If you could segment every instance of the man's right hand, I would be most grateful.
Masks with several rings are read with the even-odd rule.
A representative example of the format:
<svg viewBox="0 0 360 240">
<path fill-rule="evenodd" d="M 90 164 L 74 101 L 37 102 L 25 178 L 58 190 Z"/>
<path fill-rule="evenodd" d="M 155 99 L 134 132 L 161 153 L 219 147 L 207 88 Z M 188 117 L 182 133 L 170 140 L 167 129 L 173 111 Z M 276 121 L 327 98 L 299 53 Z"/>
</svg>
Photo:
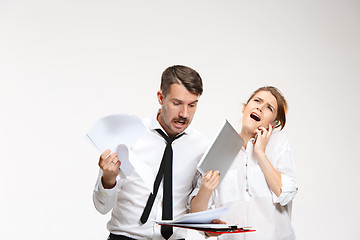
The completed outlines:
<svg viewBox="0 0 360 240">
<path fill-rule="evenodd" d="M 118 158 L 116 153 L 111 153 L 111 151 L 109 150 L 105 150 L 101 155 L 99 161 L 99 166 L 103 172 L 103 175 L 101 180 L 102 184 L 105 189 L 109 189 L 113 188 L 116 184 L 116 177 L 119 175 L 120 171 L 120 167 L 121 163 Z"/>
<path fill-rule="evenodd" d="M 221 233 L 215 233 L 205 232 L 205 235 L 208 237 L 216 237 L 221 235 Z M 214 224 L 226 224 L 226 222 L 219 219 L 215 219 L 211 222 Z"/>
</svg>

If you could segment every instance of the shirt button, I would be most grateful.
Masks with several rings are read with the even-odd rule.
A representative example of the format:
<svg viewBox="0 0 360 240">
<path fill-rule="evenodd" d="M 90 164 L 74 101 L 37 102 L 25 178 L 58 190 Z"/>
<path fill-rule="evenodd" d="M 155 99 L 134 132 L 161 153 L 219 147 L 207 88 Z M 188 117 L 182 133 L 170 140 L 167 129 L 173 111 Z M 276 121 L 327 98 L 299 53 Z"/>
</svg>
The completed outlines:
<svg viewBox="0 0 360 240">
<path fill-rule="evenodd" d="M 247 187 L 246 191 L 249 192 L 249 189 Z"/>
</svg>

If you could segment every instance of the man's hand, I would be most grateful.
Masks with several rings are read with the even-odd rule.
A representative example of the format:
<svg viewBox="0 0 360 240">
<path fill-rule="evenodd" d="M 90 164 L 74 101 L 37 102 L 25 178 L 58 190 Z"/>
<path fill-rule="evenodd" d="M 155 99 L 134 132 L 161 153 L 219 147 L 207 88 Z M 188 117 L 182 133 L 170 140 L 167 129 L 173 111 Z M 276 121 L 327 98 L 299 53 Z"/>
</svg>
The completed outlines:
<svg viewBox="0 0 360 240">
<path fill-rule="evenodd" d="M 111 153 L 111 151 L 109 150 L 105 150 L 101 155 L 99 161 L 99 166 L 103 172 L 103 175 L 101 180 L 104 188 L 109 189 L 113 188 L 116 184 L 116 177 L 119 175 L 120 171 L 120 167 L 121 163 L 118 158 L 116 153 Z"/>
<path fill-rule="evenodd" d="M 215 233 L 205 232 L 205 235 L 208 237 L 220 236 L 221 234 L 220 232 L 219 234 Z M 215 219 L 211 222 L 214 224 L 226 224 L 226 222 L 219 219 Z"/>
</svg>

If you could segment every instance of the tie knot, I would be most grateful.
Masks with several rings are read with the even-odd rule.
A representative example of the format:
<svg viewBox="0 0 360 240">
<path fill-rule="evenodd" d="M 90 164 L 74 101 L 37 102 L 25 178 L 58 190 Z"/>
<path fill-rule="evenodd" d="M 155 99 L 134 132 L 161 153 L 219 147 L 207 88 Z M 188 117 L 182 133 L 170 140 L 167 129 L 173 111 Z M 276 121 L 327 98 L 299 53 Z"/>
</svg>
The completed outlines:
<svg viewBox="0 0 360 240">
<path fill-rule="evenodd" d="M 160 129 L 155 129 L 166 141 L 168 144 L 171 144 L 174 140 L 179 138 L 185 134 L 183 133 L 182 132 L 179 136 L 178 134 L 175 138 L 172 138 L 168 136 Z"/>
</svg>

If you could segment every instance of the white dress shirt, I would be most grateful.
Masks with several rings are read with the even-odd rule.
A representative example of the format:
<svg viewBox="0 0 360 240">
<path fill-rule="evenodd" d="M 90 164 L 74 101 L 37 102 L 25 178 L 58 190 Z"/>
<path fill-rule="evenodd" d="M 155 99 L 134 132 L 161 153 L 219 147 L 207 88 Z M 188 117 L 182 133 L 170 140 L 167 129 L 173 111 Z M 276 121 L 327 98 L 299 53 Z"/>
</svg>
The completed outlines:
<svg viewBox="0 0 360 240">
<path fill-rule="evenodd" d="M 263 173 L 253 152 L 253 138 L 248 142 L 246 149 L 242 148 L 235 160 L 231 168 L 227 173 L 218 188 L 215 190 L 209 203 L 211 207 L 229 206 L 230 210 L 228 214 L 221 219 L 230 224 L 236 224 L 253 227 L 256 231 L 248 233 L 226 234 L 221 235 L 218 239 L 276 240 L 291 240 L 296 238 L 291 223 L 291 213 L 292 201 L 297 191 L 296 168 L 292 150 L 288 140 L 284 133 L 279 131 L 274 131 L 269 140 L 266 150 L 266 155 L 276 170 L 281 173 L 282 189 L 281 195 L 278 198 L 269 188 Z M 200 182 L 197 183 L 199 188 Z M 194 191 L 193 195 L 197 192 Z"/>
<path fill-rule="evenodd" d="M 113 234 L 122 235 L 137 239 L 163 239 L 160 232 L 160 226 L 154 223 L 155 220 L 161 220 L 162 216 L 162 183 L 161 183 L 155 200 L 147 222 L 142 225 L 140 219 L 146 204 L 162 159 L 166 143 L 165 139 L 154 129 L 161 129 L 165 132 L 154 115 L 151 119 L 147 119 L 143 121 L 147 129 L 146 133 L 129 149 L 129 157 L 131 162 L 135 164 L 135 169 L 130 176 L 124 177 L 118 176 L 116 186 L 111 189 L 104 189 L 101 182 L 102 171 L 100 170 L 99 176 L 94 190 L 93 197 L 94 204 L 96 208 L 100 213 L 105 214 L 112 210 L 111 218 L 107 225 L 108 230 Z M 177 139 L 172 143 L 173 153 L 173 219 L 188 212 L 188 199 L 196 184 L 198 177 L 196 167 L 208 144 L 208 140 L 204 135 L 189 126 L 183 136 Z M 178 228 L 173 228 L 173 234 L 170 239 L 178 239 L 186 237 L 186 230 Z M 146 172 L 146 175 L 141 175 L 136 169 L 140 167 L 142 172 Z M 151 189 L 147 188 L 145 182 L 151 182 Z"/>
</svg>

